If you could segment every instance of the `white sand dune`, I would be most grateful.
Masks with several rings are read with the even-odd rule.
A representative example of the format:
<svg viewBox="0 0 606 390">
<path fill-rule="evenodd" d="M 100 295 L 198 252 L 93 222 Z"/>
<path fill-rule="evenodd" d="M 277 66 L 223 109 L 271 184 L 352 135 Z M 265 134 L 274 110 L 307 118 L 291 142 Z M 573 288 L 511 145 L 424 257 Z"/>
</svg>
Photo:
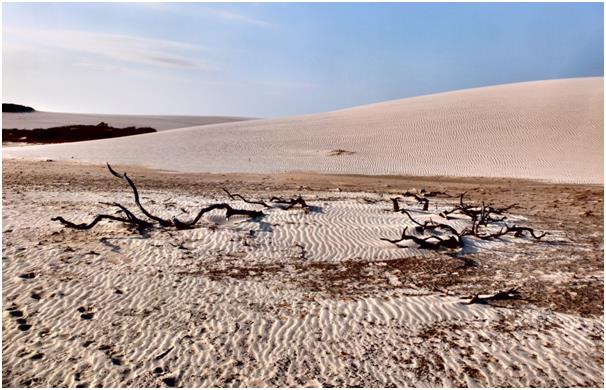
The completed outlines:
<svg viewBox="0 0 606 390">
<path fill-rule="evenodd" d="M 98 163 L 109 162 L 188 172 L 259 172 L 304 171 L 365 174 L 397 174 L 508 177 L 584 183 L 603 183 L 603 77 L 530 82 L 464 90 L 393 101 L 320 114 L 186 128 L 153 134 L 68 144 L 3 148 L 3 157 L 71 159 Z M 349 151 L 340 154 L 336 150 Z"/>
<path fill-rule="evenodd" d="M 180 128 L 246 120 L 250 118 L 238 117 L 214 116 L 190 116 L 168 115 L 126 115 L 61 113 L 37 111 L 32 113 L 2 113 L 2 128 L 11 128 L 26 129 L 45 128 L 70 125 L 95 125 L 101 122 L 105 122 L 114 127 L 152 127 L 159 131 L 164 130 Z"/>
</svg>

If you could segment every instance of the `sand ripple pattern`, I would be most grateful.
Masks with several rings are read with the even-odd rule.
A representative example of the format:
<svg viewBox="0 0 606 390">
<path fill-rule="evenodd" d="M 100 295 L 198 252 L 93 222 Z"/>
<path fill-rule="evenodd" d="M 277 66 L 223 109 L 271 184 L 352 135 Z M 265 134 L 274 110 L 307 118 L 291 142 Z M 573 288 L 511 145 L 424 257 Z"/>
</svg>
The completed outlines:
<svg viewBox="0 0 606 390">
<path fill-rule="evenodd" d="M 4 157 L 70 159 L 99 163 L 110 162 L 186 172 L 265 172 L 308 171 L 333 173 L 434 175 L 508 177 L 583 183 L 603 183 L 603 132 L 604 124 L 603 77 L 531 82 L 465 90 L 392 101 L 321 114 L 240 122 L 188 128 L 122 138 L 58 145 L 3 148 Z M 348 153 L 335 154 L 340 149 Z"/>
<path fill-rule="evenodd" d="M 59 194 L 39 192 L 11 194 L 21 200 L 3 213 L 3 384 L 7 386 L 52 386 L 156 387 L 174 383 L 180 386 L 391 386 L 599 386 L 603 381 L 603 319 L 564 315 L 545 310 L 513 310 L 462 304 L 459 299 L 397 288 L 355 300 L 332 299 L 269 277 L 257 280 L 224 276 L 215 278 L 200 272 L 210 263 L 230 269 L 241 264 L 289 264 L 301 254 L 293 245 L 300 242 L 309 257 L 329 262 L 357 256 L 378 260 L 415 254 L 419 251 L 394 248 L 374 237 L 398 233 L 404 221 L 401 215 L 388 211 L 389 203 L 362 201 L 370 194 L 322 194 L 309 202 L 323 210 L 314 213 L 271 211 L 263 225 L 237 220 L 227 221 L 218 214 L 209 217 L 202 228 L 181 232 L 153 232 L 146 236 L 129 233 L 116 224 L 104 223 L 89 232 L 67 231 L 48 220 L 52 215 L 73 213 L 74 219 L 89 218 L 98 196 L 75 193 L 63 194 L 63 204 L 52 200 Z M 7 309 L 16 306 L 32 328 L 23 332 Z M 188 198 L 176 198 L 177 208 L 197 206 Z M 429 216 L 421 212 L 414 214 L 421 220 Z M 112 194 L 123 200 L 130 194 Z M 173 246 L 181 242 L 185 250 Z"/>
</svg>

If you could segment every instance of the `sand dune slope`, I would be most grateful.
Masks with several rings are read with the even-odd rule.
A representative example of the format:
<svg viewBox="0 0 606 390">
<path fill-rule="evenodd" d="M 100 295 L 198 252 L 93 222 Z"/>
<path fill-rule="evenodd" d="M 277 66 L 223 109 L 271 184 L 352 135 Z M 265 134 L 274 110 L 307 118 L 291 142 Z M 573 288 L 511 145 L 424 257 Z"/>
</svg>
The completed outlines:
<svg viewBox="0 0 606 390">
<path fill-rule="evenodd" d="M 309 171 L 337 173 L 437 175 L 529 178 L 568 182 L 603 183 L 603 77 L 530 82 L 465 90 L 381 103 L 321 114 L 214 125 L 201 128 L 194 127 L 154 134 L 70 144 L 3 149 L 4 157 L 28 158 L 73 159 L 92 162 L 111 162 L 190 172 L 254 172 Z"/>
<path fill-rule="evenodd" d="M 164 130 L 195 126 L 246 120 L 249 118 L 237 117 L 209 116 L 189 116 L 167 115 L 122 115 L 100 114 L 84 114 L 66 113 L 44 112 L 38 111 L 31 113 L 2 113 L 2 128 L 11 128 L 26 129 L 45 128 L 70 125 L 94 125 L 101 122 L 105 122 L 114 127 L 127 127 L 131 126 L 140 127 L 152 127 L 158 130 Z"/>
</svg>

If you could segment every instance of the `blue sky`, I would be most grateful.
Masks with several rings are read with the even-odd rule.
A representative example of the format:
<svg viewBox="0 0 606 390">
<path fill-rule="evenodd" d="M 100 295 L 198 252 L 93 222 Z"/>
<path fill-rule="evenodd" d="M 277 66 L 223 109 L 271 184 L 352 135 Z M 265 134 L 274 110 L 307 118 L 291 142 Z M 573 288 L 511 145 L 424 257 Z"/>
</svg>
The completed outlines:
<svg viewBox="0 0 606 390">
<path fill-rule="evenodd" d="M 41 110 L 74 112 L 157 114 L 228 115 L 267 117 L 321 112 L 363 104 L 457 89 L 522 81 L 573 77 L 604 76 L 603 3 L 506 4 L 402 3 L 398 4 L 288 3 L 3 3 L 3 101 L 31 105 Z"/>
</svg>

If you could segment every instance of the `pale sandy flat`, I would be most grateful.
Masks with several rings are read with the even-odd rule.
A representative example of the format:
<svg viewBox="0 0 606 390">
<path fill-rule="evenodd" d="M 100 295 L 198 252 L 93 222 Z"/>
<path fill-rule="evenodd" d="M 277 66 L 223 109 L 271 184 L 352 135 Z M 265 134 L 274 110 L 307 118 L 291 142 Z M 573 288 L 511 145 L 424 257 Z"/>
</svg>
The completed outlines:
<svg viewBox="0 0 606 390">
<path fill-rule="evenodd" d="M 101 166 L 6 160 L 3 169 L 3 386 L 62 387 L 260 386 L 425 387 L 447 386 L 534 387 L 603 386 L 603 188 L 596 186 L 471 179 L 429 179 L 341 177 L 339 184 L 359 187 L 340 190 L 322 176 L 182 175 L 138 169 L 129 172 L 141 190 L 142 201 L 154 214 L 184 218 L 209 203 L 228 202 L 243 209 L 260 207 L 227 198 L 220 188 L 224 186 L 255 199 L 301 194 L 310 206 L 309 210 L 270 208 L 262 220 L 228 219 L 220 211 L 206 215 L 194 230 L 155 229 L 145 232 L 134 231 L 119 223 L 103 222 L 90 231 L 68 230 L 50 218 L 59 215 L 77 222 L 90 221 L 96 213 L 113 212 L 112 207 L 99 202 L 117 201 L 136 211 L 128 188 Z M 472 237 L 462 251 L 447 254 L 412 247 L 400 248 L 379 238 L 398 236 L 403 226 L 413 227 L 408 218 L 392 210 L 390 197 L 419 185 L 455 193 L 465 190 L 471 199 L 521 204 L 506 222 L 529 225 L 550 234 L 540 242 L 525 238 L 481 242 Z M 426 212 L 413 199 L 401 202 L 419 220 L 441 220 L 437 210 L 454 206 L 458 198 L 433 198 Z M 489 293 L 515 286 L 523 295 L 523 300 L 468 305 L 464 295 Z M 465 218 L 447 221 L 459 229 L 469 223 Z"/>
<path fill-rule="evenodd" d="M 153 134 L 69 144 L 4 148 L 3 157 L 73 160 L 101 163 L 107 161 L 184 172 L 270 172 L 301 171 L 331 173 L 438 175 L 526 178 L 560 182 L 603 183 L 603 77 L 530 82 L 457 91 L 381 103 L 321 114 L 231 123 L 181 129 Z"/>
<path fill-rule="evenodd" d="M 239 117 L 215 116 L 190 116 L 168 115 L 127 115 L 62 113 L 37 111 L 30 113 L 2 113 L 2 128 L 9 129 L 15 128 L 22 129 L 48 128 L 52 127 L 72 125 L 95 125 L 101 122 L 105 122 L 114 127 L 151 127 L 157 130 L 164 130 L 195 126 L 246 120 L 249 118 Z"/>
</svg>

